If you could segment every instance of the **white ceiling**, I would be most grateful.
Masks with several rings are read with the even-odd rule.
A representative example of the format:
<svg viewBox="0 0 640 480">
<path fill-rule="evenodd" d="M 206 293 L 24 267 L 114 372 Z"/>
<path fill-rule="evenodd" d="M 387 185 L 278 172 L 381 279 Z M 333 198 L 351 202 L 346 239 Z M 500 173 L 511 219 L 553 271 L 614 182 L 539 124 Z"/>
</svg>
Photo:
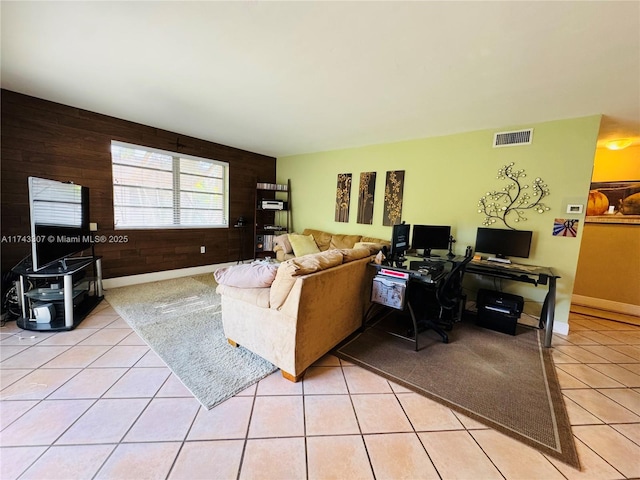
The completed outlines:
<svg viewBox="0 0 640 480">
<path fill-rule="evenodd" d="M 633 135 L 640 144 L 640 1 L 412 2 L 180 2 L 158 1 L 130 2 L 1 2 L 1 88 L 260 153 L 278 156 L 436 136 L 598 114 L 605 115 L 601 139 Z"/>
</svg>

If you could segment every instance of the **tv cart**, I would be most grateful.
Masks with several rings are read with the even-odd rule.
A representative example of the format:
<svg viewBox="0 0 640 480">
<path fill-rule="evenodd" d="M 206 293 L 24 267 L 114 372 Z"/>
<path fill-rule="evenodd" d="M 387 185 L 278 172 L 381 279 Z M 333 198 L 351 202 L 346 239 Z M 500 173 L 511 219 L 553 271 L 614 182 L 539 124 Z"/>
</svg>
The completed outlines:
<svg viewBox="0 0 640 480">
<path fill-rule="evenodd" d="M 50 266 L 34 271 L 29 256 L 12 270 L 19 275 L 19 293 L 22 315 L 16 322 L 19 327 L 26 330 L 45 331 L 65 331 L 74 329 L 100 302 L 103 298 L 101 257 L 97 256 L 87 257 L 69 257 Z M 33 313 L 33 308 L 51 303 L 55 310 L 55 317 L 48 321 L 37 321 Z M 32 289 L 27 287 L 31 284 L 36 284 Z M 91 274 L 87 275 L 88 270 Z"/>
</svg>

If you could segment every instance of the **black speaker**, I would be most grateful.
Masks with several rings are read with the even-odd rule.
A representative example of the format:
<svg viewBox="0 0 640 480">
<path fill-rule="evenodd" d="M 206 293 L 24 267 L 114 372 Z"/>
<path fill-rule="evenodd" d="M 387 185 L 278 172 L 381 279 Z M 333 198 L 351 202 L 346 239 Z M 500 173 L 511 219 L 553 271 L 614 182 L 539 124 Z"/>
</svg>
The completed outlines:
<svg viewBox="0 0 640 480">
<path fill-rule="evenodd" d="M 524 304 L 524 300 L 521 296 L 490 290 L 480 289 L 477 294 L 476 303 L 478 312 L 476 321 L 477 325 L 504 333 L 515 335 L 518 320 L 522 312 Z"/>
<path fill-rule="evenodd" d="M 264 235 L 256 235 L 256 240 L 255 249 L 257 252 L 261 252 L 264 251 Z"/>
</svg>

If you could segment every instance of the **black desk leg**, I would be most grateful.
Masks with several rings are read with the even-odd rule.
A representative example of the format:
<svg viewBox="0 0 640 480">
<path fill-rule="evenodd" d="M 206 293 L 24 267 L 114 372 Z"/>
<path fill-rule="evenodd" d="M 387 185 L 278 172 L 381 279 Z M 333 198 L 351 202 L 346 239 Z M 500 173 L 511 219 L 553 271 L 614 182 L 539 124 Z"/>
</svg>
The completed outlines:
<svg viewBox="0 0 640 480">
<path fill-rule="evenodd" d="M 419 351 L 418 342 L 418 329 L 416 317 L 413 309 L 410 302 L 408 301 L 407 300 L 407 304 L 413 324 L 414 341 L 415 345 L 415 351 Z"/>
<path fill-rule="evenodd" d="M 556 278 L 553 276 L 549 276 L 549 282 L 548 291 L 543 304 L 540 321 L 540 327 L 542 327 L 542 322 L 544 317 L 545 336 L 544 347 L 551 347 L 555 313 L 556 295 Z"/>
</svg>

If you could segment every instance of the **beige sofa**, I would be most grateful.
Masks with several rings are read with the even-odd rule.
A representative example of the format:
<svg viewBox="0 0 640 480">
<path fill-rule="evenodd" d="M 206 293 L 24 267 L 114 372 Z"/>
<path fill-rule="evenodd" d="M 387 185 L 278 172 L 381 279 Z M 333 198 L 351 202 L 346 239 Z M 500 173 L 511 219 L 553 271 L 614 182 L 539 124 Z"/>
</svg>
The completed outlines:
<svg viewBox="0 0 640 480">
<path fill-rule="evenodd" d="M 371 237 L 349 234 L 333 234 L 325 231 L 314 229 L 305 229 L 301 235 L 307 236 L 312 234 L 316 245 L 320 251 L 326 251 L 330 249 L 336 249 L 353 248 L 361 243 L 390 246 L 390 241 Z M 276 254 L 277 261 L 282 262 L 296 257 L 291 244 L 288 239 L 288 234 L 278 236 L 274 240 L 274 246 L 273 250 Z"/>
<path fill-rule="evenodd" d="M 216 287 L 222 299 L 222 317 L 224 332 L 230 344 L 234 346 L 241 345 L 279 367 L 284 377 L 295 382 L 302 378 L 307 368 L 361 326 L 364 313 L 369 304 L 370 288 L 375 269 L 371 269 L 368 265 L 377 251 L 373 248 L 332 249 L 287 260 L 278 266 L 272 286 L 259 288 L 244 288 L 222 284 Z"/>
</svg>

